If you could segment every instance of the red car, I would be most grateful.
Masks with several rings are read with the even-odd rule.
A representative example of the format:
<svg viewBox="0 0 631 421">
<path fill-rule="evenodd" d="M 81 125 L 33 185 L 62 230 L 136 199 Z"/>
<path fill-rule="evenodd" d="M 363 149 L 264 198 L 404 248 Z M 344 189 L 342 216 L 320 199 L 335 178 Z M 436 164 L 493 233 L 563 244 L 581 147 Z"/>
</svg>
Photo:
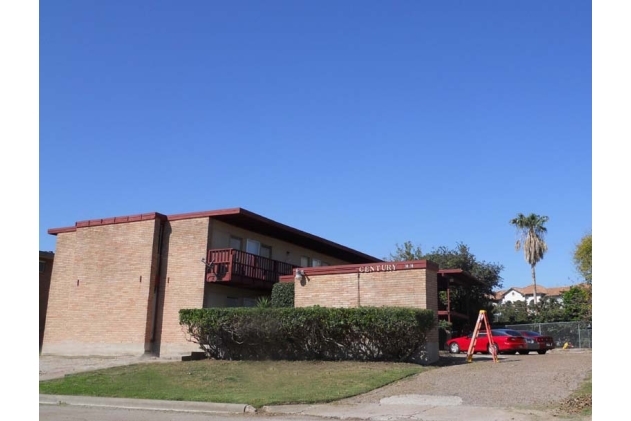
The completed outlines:
<svg viewBox="0 0 631 421">
<path fill-rule="evenodd" d="M 535 351 L 539 354 L 545 354 L 547 351 L 555 348 L 555 343 L 553 337 L 544 335 L 534 331 L 517 331 L 526 339 L 527 343 L 527 350 L 520 350 L 519 353 L 524 355 L 529 353 L 531 351 Z"/>
<path fill-rule="evenodd" d="M 497 353 L 508 353 L 513 354 L 527 349 L 527 343 L 525 338 L 517 331 L 509 329 L 492 329 L 491 332 L 496 348 Z M 471 341 L 472 334 L 448 340 L 446 344 L 450 353 L 454 353 L 467 352 Z M 475 344 L 474 352 L 491 353 L 491 350 L 486 331 L 480 331 Z"/>
</svg>

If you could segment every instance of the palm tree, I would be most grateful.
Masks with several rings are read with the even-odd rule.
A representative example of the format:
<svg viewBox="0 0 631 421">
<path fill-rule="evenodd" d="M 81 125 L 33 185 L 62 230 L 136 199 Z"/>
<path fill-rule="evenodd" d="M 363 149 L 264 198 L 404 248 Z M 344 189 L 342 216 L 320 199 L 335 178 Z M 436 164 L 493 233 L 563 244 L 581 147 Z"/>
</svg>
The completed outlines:
<svg viewBox="0 0 631 421">
<path fill-rule="evenodd" d="M 510 224 L 516 227 L 518 236 L 515 246 L 515 249 L 518 251 L 523 248 L 525 260 L 530 264 L 534 289 L 534 299 L 535 309 L 537 306 L 537 293 L 535 267 L 538 262 L 543 259 L 544 255 L 547 250 L 547 245 L 544 240 L 544 236 L 547 232 L 547 228 L 543 225 L 549 220 L 549 217 L 535 214 L 526 215 L 519 213 L 516 218 L 511 219 Z"/>
</svg>

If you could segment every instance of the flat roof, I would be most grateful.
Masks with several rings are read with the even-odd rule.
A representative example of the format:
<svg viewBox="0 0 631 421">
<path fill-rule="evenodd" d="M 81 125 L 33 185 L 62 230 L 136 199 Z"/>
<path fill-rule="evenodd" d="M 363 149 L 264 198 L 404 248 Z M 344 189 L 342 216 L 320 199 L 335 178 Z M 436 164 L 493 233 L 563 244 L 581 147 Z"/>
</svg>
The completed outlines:
<svg viewBox="0 0 631 421">
<path fill-rule="evenodd" d="M 371 263 L 382 262 L 383 260 L 320 237 L 275 221 L 240 207 L 227 209 L 169 215 L 164 215 L 156 212 L 75 222 L 75 226 L 49 229 L 48 234 L 55 235 L 60 233 L 73 232 L 78 228 L 115 224 L 157 219 L 164 219 L 168 221 L 202 218 L 208 217 L 244 229 L 304 247 L 322 254 L 334 257 L 350 263 Z"/>
</svg>

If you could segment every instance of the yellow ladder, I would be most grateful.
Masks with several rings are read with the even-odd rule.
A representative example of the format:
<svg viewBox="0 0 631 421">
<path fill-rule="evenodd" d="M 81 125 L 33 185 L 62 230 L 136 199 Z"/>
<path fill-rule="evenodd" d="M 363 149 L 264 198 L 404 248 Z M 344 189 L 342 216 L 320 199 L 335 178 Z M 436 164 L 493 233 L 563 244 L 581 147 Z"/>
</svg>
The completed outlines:
<svg viewBox="0 0 631 421">
<path fill-rule="evenodd" d="M 487 314 L 485 310 L 480 310 L 480 311 L 474 330 L 468 350 L 467 355 L 467 362 L 472 362 L 472 358 L 474 353 L 475 346 L 480 329 L 482 323 L 484 323 L 489 345 L 489 348 L 491 352 L 494 362 L 499 362 L 497 354 L 497 349 L 492 337 L 491 328 L 488 321 Z"/>
</svg>

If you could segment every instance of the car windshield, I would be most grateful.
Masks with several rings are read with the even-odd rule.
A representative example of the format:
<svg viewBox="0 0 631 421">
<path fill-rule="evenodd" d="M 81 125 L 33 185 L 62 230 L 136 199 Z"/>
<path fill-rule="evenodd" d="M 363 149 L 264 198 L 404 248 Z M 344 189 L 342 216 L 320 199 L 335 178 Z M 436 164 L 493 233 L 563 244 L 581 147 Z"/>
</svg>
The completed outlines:
<svg viewBox="0 0 631 421">
<path fill-rule="evenodd" d="M 508 329 L 493 329 L 492 332 L 493 336 L 522 336 L 519 331 Z"/>
</svg>

